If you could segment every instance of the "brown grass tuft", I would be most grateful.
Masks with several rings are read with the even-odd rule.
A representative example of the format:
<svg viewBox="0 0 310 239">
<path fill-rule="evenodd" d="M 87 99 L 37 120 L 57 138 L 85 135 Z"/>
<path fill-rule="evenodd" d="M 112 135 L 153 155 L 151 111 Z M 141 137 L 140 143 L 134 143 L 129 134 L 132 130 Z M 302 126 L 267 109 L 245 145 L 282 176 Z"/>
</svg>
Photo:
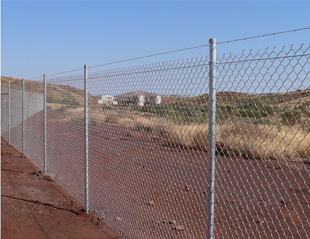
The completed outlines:
<svg viewBox="0 0 310 239">
<path fill-rule="evenodd" d="M 216 132 L 216 141 L 220 142 L 224 145 L 226 153 L 236 157 L 242 157 L 250 159 L 269 160 L 276 160 L 282 165 L 286 162 L 308 162 L 310 155 L 310 132 L 301 128 L 301 125 L 289 126 L 258 125 L 247 123 L 231 123 L 227 124 L 217 125 Z M 153 136 L 166 145 L 208 150 L 208 140 L 209 130 L 207 124 L 191 125 L 176 124 L 160 117 L 151 117 L 147 115 L 138 114 L 125 111 L 103 110 L 93 109 L 89 111 L 89 122 L 92 124 L 120 124 L 138 130 L 152 132 Z M 64 121 L 83 121 L 84 111 L 84 107 L 72 108 L 64 108 L 59 104 L 51 104 L 47 105 L 52 109 L 63 111 Z"/>
<path fill-rule="evenodd" d="M 253 158 L 267 160 L 285 158 L 290 161 L 299 161 L 310 156 L 310 133 L 304 131 L 297 125 L 293 127 L 285 126 L 280 127 L 263 125 L 239 124 L 224 125 L 219 128 L 220 139 L 226 146 L 229 152 L 231 152 L 240 156 L 245 156 L 249 158 Z"/>
<path fill-rule="evenodd" d="M 298 125 L 293 127 L 285 126 L 281 127 L 264 125 L 257 125 L 236 123 L 232 124 L 218 125 L 216 129 L 217 136 L 216 140 L 223 143 L 228 153 L 237 157 L 245 157 L 251 159 L 274 160 L 282 160 L 297 162 L 309 160 L 310 152 L 310 132 L 305 131 Z M 142 130 L 151 131 L 155 136 L 166 144 L 173 146 L 181 146 L 187 148 L 196 148 L 208 150 L 208 140 L 209 130 L 207 125 L 177 125 L 163 119 L 154 119 L 140 118 L 135 121 L 135 129 Z"/>
</svg>

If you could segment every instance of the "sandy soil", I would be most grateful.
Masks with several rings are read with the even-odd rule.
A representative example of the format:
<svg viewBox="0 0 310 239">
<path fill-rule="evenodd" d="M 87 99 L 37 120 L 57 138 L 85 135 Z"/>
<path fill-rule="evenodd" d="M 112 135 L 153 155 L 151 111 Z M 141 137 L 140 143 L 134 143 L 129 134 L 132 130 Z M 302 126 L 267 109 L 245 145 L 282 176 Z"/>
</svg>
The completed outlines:
<svg viewBox="0 0 310 239">
<path fill-rule="evenodd" d="M 1 228 L 2 239 L 17 239 L 21 238 L 25 239 L 62 238 L 68 238 L 116 239 L 121 237 L 113 231 L 93 214 L 87 216 L 84 212 L 83 206 L 79 203 L 71 196 L 58 184 L 49 177 L 44 177 L 41 171 L 31 161 L 24 157 L 14 148 L 2 140 L 1 147 L 1 187 L 1 204 L 2 210 L 1 219 L 2 223 Z"/>
</svg>

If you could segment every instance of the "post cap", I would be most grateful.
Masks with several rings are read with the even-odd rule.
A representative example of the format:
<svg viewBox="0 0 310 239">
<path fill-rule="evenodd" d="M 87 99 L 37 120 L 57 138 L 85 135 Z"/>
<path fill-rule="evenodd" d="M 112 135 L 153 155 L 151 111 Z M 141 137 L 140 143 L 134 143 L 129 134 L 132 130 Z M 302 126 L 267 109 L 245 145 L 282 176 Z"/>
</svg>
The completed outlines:
<svg viewBox="0 0 310 239">
<path fill-rule="evenodd" d="M 216 38 L 210 38 L 209 41 L 210 44 L 215 43 L 216 43 Z"/>
</svg>

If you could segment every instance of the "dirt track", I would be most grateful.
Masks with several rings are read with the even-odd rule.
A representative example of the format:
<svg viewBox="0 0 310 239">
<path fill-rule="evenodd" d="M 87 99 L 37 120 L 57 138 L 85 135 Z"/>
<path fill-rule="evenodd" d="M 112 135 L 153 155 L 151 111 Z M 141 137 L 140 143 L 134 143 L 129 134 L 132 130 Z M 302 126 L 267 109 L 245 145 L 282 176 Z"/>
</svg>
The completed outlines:
<svg viewBox="0 0 310 239">
<path fill-rule="evenodd" d="M 74 239 L 78 238 L 89 239 L 114 239 L 121 238 L 102 222 L 93 215 L 88 215 L 84 214 L 82 205 L 78 202 L 56 183 L 48 177 L 44 177 L 36 166 L 12 147 L 8 146 L 6 142 L 2 141 L 1 157 L 2 163 L 1 170 L 2 174 L 1 205 L 2 209 L 1 218 L 1 233 L 3 239 L 40 239 L 47 238 L 52 239 L 56 238 L 67 239 L 71 238 Z"/>
</svg>

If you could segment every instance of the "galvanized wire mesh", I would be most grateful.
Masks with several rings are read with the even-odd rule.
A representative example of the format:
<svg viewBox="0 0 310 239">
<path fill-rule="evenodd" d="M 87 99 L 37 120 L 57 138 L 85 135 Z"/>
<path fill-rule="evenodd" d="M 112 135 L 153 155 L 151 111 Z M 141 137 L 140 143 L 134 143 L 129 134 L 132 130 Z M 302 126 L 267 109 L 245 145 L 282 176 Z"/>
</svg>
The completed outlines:
<svg viewBox="0 0 310 239">
<path fill-rule="evenodd" d="M 9 102 L 9 98 L 8 87 L 6 84 L 5 86 L 3 85 L 1 89 L 1 133 L 5 140 L 8 140 L 9 134 L 9 108 L 8 106 Z"/>
<path fill-rule="evenodd" d="M 23 123 L 22 116 L 23 118 L 22 109 L 22 91 L 23 87 L 22 85 L 22 81 L 18 82 L 11 83 L 10 95 L 11 113 L 10 119 L 11 123 L 11 131 L 10 129 L 11 135 L 11 144 L 20 151 L 22 152 L 23 150 L 22 146 L 23 142 L 22 137 L 23 139 L 22 124 Z"/>
<path fill-rule="evenodd" d="M 97 100 L 89 105 L 89 147 L 90 207 L 110 225 L 128 238 L 206 238 L 207 222 L 207 176 L 206 169 L 208 165 L 206 152 L 197 149 L 195 141 L 199 131 L 206 133 L 208 128 L 206 125 L 208 120 L 205 102 L 198 100 L 199 104 L 188 104 L 187 98 L 194 95 L 201 95 L 208 91 L 207 74 L 208 76 L 207 58 L 186 60 L 90 73 L 89 78 L 89 89 L 92 94 L 97 96 Z M 201 140 L 208 141 L 204 135 Z"/>
<path fill-rule="evenodd" d="M 77 75 L 73 76 L 70 76 L 54 78 L 47 78 L 46 94 L 47 120 L 46 124 L 47 128 L 47 172 L 79 201 L 84 203 L 84 191 L 85 193 L 84 174 L 85 171 L 84 162 L 84 106 L 83 75 Z"/>
<path fill-rule="evenodd" d="M 252 51 L 248 52 L 244 51 L 241 55 L 224 55 L 219 58 L 217 72 L 218 76 L 217 91 L 217 147 L 218 151 L 216 177 L 216 198 L 215 237 L 223 238 L 310 238 L 310 224 L 310 130 L 309 126 L 310 118 L 310 92 L 309 69 L 310 50 L 309 46 L 303 46 L 299 48 L 293 47 L 274 48 L 256 52 Z"/>
<path fill-rule="evenodd" d="M 44 137 L 43 130 L 43 82 L 30 81 L 26 81 L 24 89 L 24 123 L 24 144 L 25 149 L 24 154 L 29 158 L 41 168 L 45 167 L 44 166 L 44 154 L 43 135 Z"/>
<path fill-rule="evenodd" d="M 126 238 L 206 238 L 208 222 L 209 112 L 208 57 L 115 69 L 89 73 L 88 81 L 89 157 L 89 202 L 91 210 Z M 309 46 L 293 47 L 244 52 L 240 55 L 228 55 L 218 56 L 216 71 L 217 78 L 216 143 L 215 213 L 215 238 L 310 238 L 310 115 Z M 47 79 L 47 172 L 81 202 L 85 204 L 85 146 L 84 75 L 74 75 Z M 25 153 L 41 167 L 44 157 L 42 149 L 42 100 L 42 84 L 26 82 L 24 95 L 25 101 Z M 11 84 L 11 142 L 22 151 L 21 83 Z M 5 114 L 7 105 L 2 95 L 2 125 L 5 130 Z"/>
</svg>

